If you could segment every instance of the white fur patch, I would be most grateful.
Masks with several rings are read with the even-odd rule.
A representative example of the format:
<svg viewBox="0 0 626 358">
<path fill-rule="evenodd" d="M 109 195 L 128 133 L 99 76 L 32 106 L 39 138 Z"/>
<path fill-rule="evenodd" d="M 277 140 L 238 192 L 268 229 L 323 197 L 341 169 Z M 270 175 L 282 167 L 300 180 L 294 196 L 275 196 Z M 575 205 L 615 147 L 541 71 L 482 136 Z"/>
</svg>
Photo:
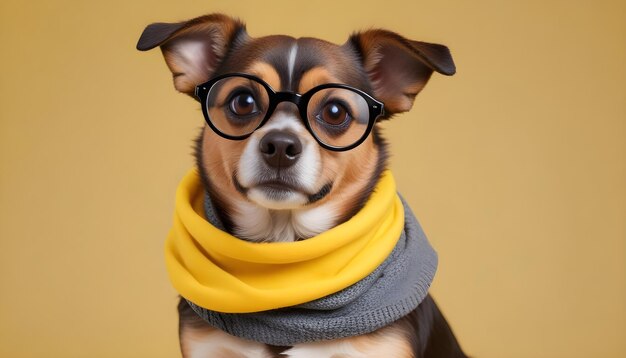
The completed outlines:
<svg viewBox="0 0 626 358">
<path fill-rule="evenodd" d="M 193 329 L 187 329 L 190 331 L 184 332 L 183 336 L 185 351 L 185 358 L 204 358 L 208 357 L 223 358 L 231 358 L 235 353 L 237 357 L 256 358 L 269 358 L 273 356 L 264 344 L 237 338 L 217 329 L 213 329 L 208 332 L 193 332 Z"/>
<path fill-rule="evenodd" d="M 307 203 L 308 199 L 304 194 L 297 192 L 289 192 L 282 195 L 280 199 L 272 198 L 268 197 L 266 193 L 262 189 L 252 188 L 247 193 L 249 199 L 266 208 L 274 210 L 287 210 L 299 207 Z"/>
<path fill-rule="evenodd" d="M 374 333 L 363 336 L 354 337 L 325 341 L 298 344 L 283 352 L 281 356 L 296 358 L 378 358 L 383 357 L 406 358 L 413 357 L 411 346 L 402 330 L 391 326 Z M 190 328 L 184 328 L 181 338 L 185 358 L 203 358 L 207 357 L 224 358 L 242 357 L 251 358 L 268 358 L 274 356 L 264 344 L 235 337 L 217 329 L 197 330 Z"/>
<path fill-rule="evenodd" d="M 304 134 L 306 130 L 300 119 L 292 116 L 283 112 L 279 112 L 274 114 L 268 123 L 255 133 L 264 134 L 272 130 L 289 130 L 295 133 L 300 134 Z M 302 136 L 299 138 L 302 140 L 309 141 L 309 139 Z"/>
<path fill-rule="evenodd" d="M 347 338 L 318 342 L 305 343 L 299 344 L 282 353 L 288 357 L 307 358 L 332 358 L 336 357 L 349 358 L 378 358 L 382 357 L 405 358 L 411 358 L 414 356 L 410 345 L 403 330 L 392 325 L 375 332 L 367 335 Z"/>
<path fill-rule="evenodd" d="M 335 340 L 337 341 L 316 342 L 300 344 L 293 347 L 282 353 L 288 357 L 307 358 L 321 358 L 344 357 L 368 357 L 354 348 L 348 341 L 344 340 Z M 394 357 L 385 355 L 380 357 Z"/>
<path fill-rule="evenodd" d="M 289 88 L 291 87 L 292 83 L 293 73 L 295 64 L 295 60 L 297 55 L 298 47 L 297 43 L 294 43 L 291 48 L 289 52 L 288 59 L 288 63 L 289 83 Z"/>
<path fill-rule="evenodd" d="M 292 219 L 292 223 L 294 227 L 294 231 L 302 238 L 306 238 L 314 236 L 333 227 L 336 223 L 337 219 L 337 210 L 330 204 L 324 204 L 313 208 L 298 210 L 293 213 Z"/>
<path fill-rule="evenodd" d="M 235 235 L 243 239 L 258 242 L 291 242 L 305 238 L 309 238 L 329 229 L 335 225 L 337 218 L 337 212 L 329 203 L 317 207 L 294 210 L 271 210 L 253 203 L 244 201 L 236 201 L 233 216 Z"/>
</svg>

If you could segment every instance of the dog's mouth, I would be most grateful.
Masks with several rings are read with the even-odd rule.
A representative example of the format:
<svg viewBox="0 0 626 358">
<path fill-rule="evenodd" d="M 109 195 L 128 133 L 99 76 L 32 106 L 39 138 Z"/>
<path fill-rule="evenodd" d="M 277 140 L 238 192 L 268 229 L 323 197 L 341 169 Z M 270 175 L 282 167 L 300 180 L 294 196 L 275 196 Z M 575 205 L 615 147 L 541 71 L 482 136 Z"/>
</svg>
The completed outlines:
<svg viewBox="0 0 626 358">
<path fill-rule="evenodd" d="M 270 180 L 268 181 L 260 182 L 253 186 L 259 188 L 263 190 L 270 191 L 290 191 L 303 192 L 303 190 L 298 186 L 285 181 L 277 180 Z"/>
<path fill-rule="evenodd" d="M 288 180 L 278 178 L 267 180 L 263 180 L 245 187 L 240 183 L 236 175 L 234 173 L 232 179 L 237 191 L 247 197 L 251 189 L 255 189 L 261 191 L 270 200 L 279 202 L 287 199 L 294 194 L 298 194 L 306 198 L 304 205 L 309 205 L 322 199 L 330 193 L 333 185 L 332 181 L 327 183 L 320 188 L 317 192 L 313 193 L 308 192 L 298 184 Z"/>
</svg>

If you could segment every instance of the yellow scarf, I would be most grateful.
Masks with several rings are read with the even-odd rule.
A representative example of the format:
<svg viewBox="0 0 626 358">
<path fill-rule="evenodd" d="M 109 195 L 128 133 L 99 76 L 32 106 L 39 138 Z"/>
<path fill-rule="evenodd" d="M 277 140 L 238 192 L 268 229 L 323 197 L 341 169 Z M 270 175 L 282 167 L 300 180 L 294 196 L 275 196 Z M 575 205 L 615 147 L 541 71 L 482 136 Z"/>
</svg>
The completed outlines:
<svg viewBox="0 0 626 358">
<path fill-rule="evenodd" d="M 337 292 L 363 279 L 380 265 L 391 252 L 399 239 L 404 223 L 404 209 L 396 191 L 395 181 L 389 171 L 384 172 L 373 193 L 363 208 L 350 220 L 307 240 L 284 243 L 253 243 L 239 239 L 215 227 L 205 219 L 203 206 L 204 194 L 197 171 L 192 169 L 183 179 L 177 188 L 175 208 L 174 225 L 167 238 L 165 252 L 167 269 L 173 286 L 186 299 L 209 310 L 227 313 L 245 313 L 263 311 L 302 304 Z"/>
</svg>

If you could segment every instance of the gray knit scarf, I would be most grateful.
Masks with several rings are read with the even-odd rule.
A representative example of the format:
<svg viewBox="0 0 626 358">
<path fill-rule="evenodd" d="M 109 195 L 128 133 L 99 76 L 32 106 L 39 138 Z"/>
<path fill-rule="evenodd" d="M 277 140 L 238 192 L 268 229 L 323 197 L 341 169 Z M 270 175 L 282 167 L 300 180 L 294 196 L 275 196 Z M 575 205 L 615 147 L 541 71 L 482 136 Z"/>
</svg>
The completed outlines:
<svg viewBox="0 0 626 358">
<path fill-rule="evenodd" d="M 428 242 L 418 222 L 406 202 L 402 199 L 405 215 L 405 227 L 398 242 L 390 255 L 376 270 L 360 281 L 338 292 L 319 299 L 296 306 L 252 313 L 224 313 L 208 310 L 188 301 L 193 310 L 212 326 L 238 337 L 277 346 L 291 346 L 299 343 L 342 338 L 369 333 L 385 326 L 408 314 L 418 306 L 425 297 L 432 281 L 437 267 L 437 255 Z M 223 230 L 223 226 L 217 217 L 211 204 L 211 200 L 207 197 L 205 201 L 206 219 L 217 227 Z"/>
</svg>

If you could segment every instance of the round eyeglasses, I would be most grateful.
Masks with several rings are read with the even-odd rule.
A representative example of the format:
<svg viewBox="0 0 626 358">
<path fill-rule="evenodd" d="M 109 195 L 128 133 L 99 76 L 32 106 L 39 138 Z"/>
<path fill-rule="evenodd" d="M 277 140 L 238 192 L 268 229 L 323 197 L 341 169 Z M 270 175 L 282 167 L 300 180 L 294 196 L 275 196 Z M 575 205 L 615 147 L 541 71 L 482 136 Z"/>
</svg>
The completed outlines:
<svg viewBox="0 0 626 358">
<path fill-rule="evenodd" d="M 241 140 L 247 138 L 257 129 L 263 126 L 271 116 L 277 105 L 284 101 L 293 103 L 298 107 L 300 118 L 307 129 L 323 148 L 335 151 L 343 151 L 355 148 L 364 141 L 371 131 L 377 118 L 384 113 L 382 103 L 361 90 L 342 84 L 324 84 L 316 87 L 303 94 L 291 92 L 276 92 L 264 81 L 252 75 L 240 73 L 220 75 L 196 87 L 195 94 L 200 101 L 206 122 L 218 135 L 231 140 Z"/>
</svg>

